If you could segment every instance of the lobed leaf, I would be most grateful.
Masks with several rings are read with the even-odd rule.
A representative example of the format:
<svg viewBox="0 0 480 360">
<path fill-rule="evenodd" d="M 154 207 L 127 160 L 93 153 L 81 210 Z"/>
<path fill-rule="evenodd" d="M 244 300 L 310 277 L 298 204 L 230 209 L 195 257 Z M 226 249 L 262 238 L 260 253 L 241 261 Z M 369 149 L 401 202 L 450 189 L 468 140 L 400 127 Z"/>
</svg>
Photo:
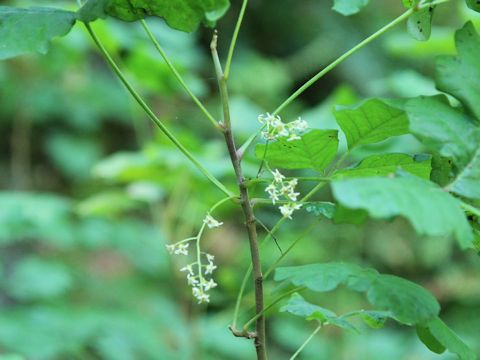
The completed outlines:
<svg viewBox="0 0 480 360">
<path fill-rule="evenodd" d="M 300 140 L 288 141 L 283 138 L 276 142 L 267 144 L 257 144 L 255 151 L 255 155 L 262 160 L 263 156 L 271 166 L 287 169 L 313 169 L 318 171 L 322 171 L 330 164 L 337 154 L 338 146 L 338 132 L 335 130 L 313 130 L 303 135 Z"/>
<path fill-rule="evenodd" d="M 406 154 L 396 153 L 398 154 L 389 154 L 373 155 L 363 159 L 356 167 L 341 170 L 335 173 L 334 178 L 341 178 L 367 177 L 371 176 L 388 176 L 393 174 L 400 169 L 419 177 L 426 179 L 430 179 L 431 165 L 431 157 L 412 157 Z"/>
<path fill-rule="evenodd" d="M 229 0 L 99 0 L 89 0 L 78 12 L 80 21 L 89 22 L 103 17 L 110 16 L 125 21 L 134 21 L 142 19 L 148 16 L 162 17 L 170 27 L 187 32 L 191 32 L 197 29 L 200 23 L 204 23 L 210 25 L 223 16 L 230 6 Z"/>
<path fill-rule="evenodd" d="M 0 6 L 0 60 L 6 59 L 18 56 L 26 53 L 35 52 L 42 54 L 47 53 L 50 41 L 54 38 L 66 35 L 71 29 L 75 23 L 76 17 L 75 13 L 67 11 L 51 8 L 34 7 L 26 9 L 13 7 Z"/>
<path fill-rule="evenodd" d="M 480 149 L 478 145 L 480 141 L 480 128 L 476 126 L 468 116 L 451 107 L 438 97 L 419 98 L 408 101 L 406 108 L 409 118 L 411 131 L 417 137 L 431 150 L 437 152 L 444 157 L 452 159 L 457 171 L 455 178 L 447 187 L 448 190 L 465 197 L 475 199 L 480 199 Z"/>
<path fill-rule="evenodd" d="M 464 27 L 456 32 L 455 36 L 455 40 L 458 56 L 441 56 L 437 58 L 436 67 L 436 84 L 438 89 L 454 96 L 458 99 L 480 120 L 480 61 L 480 38 L 471 22 L 467 22 Z"/>
<path fill-rule="evenodd" d="M 390 137 L 401 135 L 408 133 L 408 120 L 405 113 L 401 108 L 401 104 L 393 101 L 380 99 L 370 99 L 354 106 L 346 106 L 336 107 L 334 114 L 337 122 L 346 136 L 349 150 L 360 145 L 380 142 Z"/>
<path fill-rule="evenodd" d="M 388 219 L 398 216 L 406 218 L 412 225 L 419 235 L 436 236 L 452 236 L 456 238 L 462 248 L 472 247 L 473 234 L 464 213 L 458 200 L 433 183 L 410 175 L 406 175 L 392 178 L 375 177 L 350 179 L 333 181 L 332 185 L 333 195 L 344 208 L 358 210 L 366 210 L 371 217 L 379 219 Z"/>
</svg>

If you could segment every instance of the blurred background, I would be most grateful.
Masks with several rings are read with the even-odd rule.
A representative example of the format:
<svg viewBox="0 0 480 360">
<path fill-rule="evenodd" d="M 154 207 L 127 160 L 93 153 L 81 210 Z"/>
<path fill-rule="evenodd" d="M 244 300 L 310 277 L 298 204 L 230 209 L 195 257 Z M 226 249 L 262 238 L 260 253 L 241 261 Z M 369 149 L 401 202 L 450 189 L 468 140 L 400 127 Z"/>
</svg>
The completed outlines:
<svg viewBox="0 0 480 360">
<path fill-rule="evenodd" d="M 212 291 L 209 307 L 195 305 L 178 262 L 166 252 L 165 245 L 196 234 L 207 210 L 222 197 L 150 123 L 100 57 L 80 23 L 66 38 L 55 40 L 46 56 L 23 56 L 0 64 L 0 359 L 116 359 L 253 359 L 254 351 L 250 341 L 233 337 L 226 327 L 231 323 L 236 296 L 249 260 L 248 244 L 236 206 L 224 205 L 214 216 L 226 225 L 206 233 L 202 247 L 216 256 L 218 287 Z M 332 60 L 404 11 L 400 1 L 374 1 L 358 15 L 346 18 L 332 11 L 330 0 L 262 0 L 249 3 L 229 81 L 234 125 L 239 143 L 260 127 L 256 117 L 275 108 L 295 89 Z M 448 238 L 417 238 L 410 225 L 401 219 L 390 222 L 370 221 L 363 226 L 337 225 L 301 210 L 294 222 L 287 222 L 278 233 L 277 242 L 284 249 L 311 225 L 312 229 L 281 264 L 290 265 L 342 260 L 372 266 L 380 271 L 406 277 L 428 288 L 442 303 L 442 319 L 480 352 L 480 264 L 475 254 L 460 252 L 456 244 Z M 454 53 L 453 32 L 476 14 L 467 10 L 462 0 L 437 7 L 432 39 L 424 44 L 411 39 L 402 24 L 343 63 L 314 86 L 282 114 L 286 121 L 302 116 L 313 128 L 337 128 L 331 110 L 335 104 L 351 104 L 366 96 L 401 97 L 436 94 L 433 80 L 435 55 Z M 234 190 L 234 180 L 222 139 L 183 92 L 139 25 L 109 20 L 94 23 L 96 31 L 132 81 L 160 117 L 212 173 Z M 433 355 L 417 339 L 414 330 L 389 323 L 381 330 L 364 329 L 360 334 L 327 327 L 304 350 L 301 359 L 379 360 L 392 359 L 454 359 L 449 355 Z M 189 85 L 218 119 L 221 113 L 209 48 L 212 29 L 202 29 L 191 35 L 169 29 L 160 19 L 149 19 L 153 31 Z M 270 359 L 287 359 L 312 332 L 316 325 L 280 312 L 275 307 L 268 321 Z M 368 306 L 362 295 L 341 289 L 324 295 L 310 294 L 309 300 L 340 314 Z M 391 151 L 422 153 L 422 145 L 407 135 L 357 150 L 349 159 L 350 164 L 367 154 Z M 218 24 L 220 54 L 224 60 L 241 1 L 234 0 L 228 13 Z M 51 5 L 75 10 L 75 1 L 1 1 L 1 5 Z M 277 208 L 266 206 L 257 209 L 258 217 L 269 227 L 281 217 Z M 266 267 L 281 254 L 271 240 L 261 249 Z M 252 317 L 253 295 L 249 285 L 242 309 L 242 321 Z M 250 153 L 244 162 L 247 174 L 255 176 L 259 163 Z M 267 303 L 279 293 L 272 281 L 266 284 Z M 317 198 L 328 201 L 331 197 L 327 187 Z M 263 188 L 257 187 L 255 196 L 264 196 Z M 311 185 L 300 188 L 305 194 Z M 480 30 L 480 17 L 474 23 Z"/>
</svg>

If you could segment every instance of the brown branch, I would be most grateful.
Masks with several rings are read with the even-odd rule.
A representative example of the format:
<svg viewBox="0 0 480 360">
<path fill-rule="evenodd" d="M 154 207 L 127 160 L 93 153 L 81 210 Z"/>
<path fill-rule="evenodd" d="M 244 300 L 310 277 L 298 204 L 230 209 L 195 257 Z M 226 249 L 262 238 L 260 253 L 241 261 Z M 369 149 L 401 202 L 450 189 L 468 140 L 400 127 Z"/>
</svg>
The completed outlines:
<svg viewBox="0 0 480 360">
<path fill-rule="evenodd" d="M 254 339 L 255 346 L 258 360 L 266 360 L 265 325 L 265 318 L 263 314 L 264 305 L 263 286 L 263 280 L 256 228 L 256 222 L 245 179 L 243 173 L 239 156 L 236 147 L 231 127 L 230 115 L 227 84 L 219 59 L 217 51 L 217 34 L 215 31 L 211 44 L 211 49 L 217 77 L 223 109 L 223 120 L 222 124 L 225 140 L 229 154 L 235 173 L 240 193 L 240 202 L 244 214 L 246 227 L 249 240 L 255 292 L 255 306 L 258 317 L 256 321 L 256 332 L 252 333 L 244 331 L 240 332 L 232 327 L 229 328 L 235 336 L 240 336 Z"/>
</svg>

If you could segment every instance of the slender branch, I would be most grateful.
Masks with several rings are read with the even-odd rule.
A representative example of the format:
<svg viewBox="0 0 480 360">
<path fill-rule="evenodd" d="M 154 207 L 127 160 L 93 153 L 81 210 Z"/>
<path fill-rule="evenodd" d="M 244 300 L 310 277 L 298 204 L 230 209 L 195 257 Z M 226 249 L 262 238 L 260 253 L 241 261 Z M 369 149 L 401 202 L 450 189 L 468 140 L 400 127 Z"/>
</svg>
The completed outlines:
<svg viewBox="0 0 480 360">
<path fill-rule="evenodd" d="M 210 122 L 211 122 L 213 126 L 219 130 L 222 130 L 218 123 L 215 119 L 205 107 L 199 99 L 195 96 L 182 77 L 168 57 L 166 53 L 160 44 L 151 31 L 147 24 L 145 20 L 141 20 L 141 23 L 145 31 L 159 53 L 167 65 L 178 81 L 187 93 Z"/>
<path fill-rule="evenodd" d="M 248 0 L 243 0 L 242 6 L 239 15 L 235 28 L 230 45 L 226 63 L 224 76 L 226 80 L 228 80 L 230 73 L 230 69 L 234 51 L 241 26 L 244 16 L 248 2 Z"/>
<path fill-rule="evenodd" d="M 250 325 L 254 322 L 267 311 L 270 309 L 286 297 L 294 293 L 302 290 L 306 288 L 302 285 L 301 287 L 297 287 L 281 295 L 264 308 L 264 309 L 261 313 L 257 314 L 249 320 L 247 321 L 243 327 L 243 331 L 248 334 L 248 329 Z"/>
<path fill-rule="evenodd" d="M 235 305 L 234 317 L 232 321 L 233 324 L 236 324 L 238 320 L 240 306 L 246 286 L 245 278 L 246 279 L 249 277 L 252 271 L 252 266 L 250 265 L 247 270 L 245 274 L 244 281 L 241 286 L 237 295 L 236 306 Z M 281 217 L 267 235 L 266 235 L 261 242 L 261 246 L 267 243 L 267 240 L 276 233 L 286 219 L 285 217 Z M 324 186 L 325 186 L 326 182 L 323 182 L 316 185 L 308 194 L 303 197 L 300 201 L 307 201 L 318 191 Z"/>
<path fill-rule="evenodd" d="M 299 348 L 290 358 L 289 360 L 293 360 L 297 358 L 297 357 L 306 346 L 314 337 L 320 330 L 322 328 L 322 324 L 319 324 L 319 325 L 313 332 L 305 341 Z"/>
<path fill-rule="evenodd" d="M 204 175 L 218 188 L 228 196 L 234 196 L 234 194 L 230 191 L 203 166 L 183 145 L 168 129 L 159 119 L 148 106 L 142 98 L 133 87 L 127 79 L 99 39 L 89 23 L 85 23 L 87 30 L 102 54 L 114 72 L 124 85 L 128 91 L 141 107 L 147 115 L 155 124 L 169 139 L 195 166 L 200 172 Z"/>
<path fill-rule="evenodd" d="M 356 52 L 397 25 L 405 20 L 415 12 L 426 7 L 434 6 L 451 1 L 452 0 L 437 0 L 430 3 L 421 4 L 415 8 L 411 8 L 370 36 L 352 48 L 321 70 L 297 90 L 279 106 L 277 108 L 271 115 L 276 115 L 282 111 L 296 99 L 306 90 L 325 75 L 351 56 Z M 263 125 L 256 133 L 252 134 L 240 148 L 240 152 L 242 155 L 246 153 L 264 127 Z"/>
<path fill-rule="evenodd" d="M 230 114 L 228 96 L 228 90 L 226 80 L 222 70 L 217 51 L 217 35 L 215 32 L 211 44 L 211 50 L 216 72 L 223 109 L 224 118 L 222 123 L 225 140 L 229 154 L 235 173 L 240 193 L 240 200 L 245 219 L 246 226 L 249 240 L 255 291 L 255 302 L 256 314 L 260 314 L 256 321 L 256 328 L 254 341 L 258 360 L 266 360 L 265 318 L 262 313 L 264 307 L 263 280 L 256 228 L 256 222 L 252 205 L 250 201 L 249 195 L 239 157 L 237 151 L 231 127 Z M 232 333 L 237 334 L 237 330 L 232 328 Z"/>
</svg>

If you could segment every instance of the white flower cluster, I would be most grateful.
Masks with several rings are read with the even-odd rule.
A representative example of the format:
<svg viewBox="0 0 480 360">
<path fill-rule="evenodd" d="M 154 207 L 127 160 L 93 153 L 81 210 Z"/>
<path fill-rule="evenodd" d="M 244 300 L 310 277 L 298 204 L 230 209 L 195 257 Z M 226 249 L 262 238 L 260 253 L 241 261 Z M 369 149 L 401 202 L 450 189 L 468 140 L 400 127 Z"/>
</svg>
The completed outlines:
<svg viewBox="0 0 480 360">
<path fill-rule="evenodd" d="M 266 125 L 266 129 L 262 131 L 262 135 L 265 140 L 277 140 L 281 138 L 287 138 L 287 141 L 291 141 L 300 139 L 300 135 L 307 131 L 309 127 L 307 122 L 299 117 L 297 120 L 287 123 L 282 122 L 281 118 L 277 115 L 272 115 L 268 113 L 259 115 L 258 119 L 262 124 Z"/>
<path fill-rule="evenodd" d="M 295 192 L 295 188 L 299 181 L 295 178 L 285 182 L 285 176 L 280 173 L 277 168 L 272 173 L 274 179 L 272 183 L 267 186 L 265 190 L 274 204 L 278 201 L 282 200 L 281 197 L 288 202 L 287 203 L 279 207 L 281 214 L 285 217 L 292 219 L 292 215 L 294 211 L 301 208 L 302 204 L 296 203 L 298 197 L 301 193 Z"/>
<path fill-rule="evenodd" d="M 199 304 L 204 303 L 208 303 L 210 300 L 210 295 L 206 293 L 217 286 L 217 284 L 212 277 L 213 271 L 217 269 L 217 267 L 214 263 L 214 256 L 208 253 L 196 253 L 196 261 L 185 266 L 180 269 L 181 272 L 185 272 L 188 285 L 192 287 L 192 295 L 197 299 Z M 220 227 L 223 223 L 218 221 L 208 214 L 204 220 L 202 228 L 197 236 L 185 239 L 170 245 L 166 245 L 167 249 L 171 254 L 178 255 L 183 255 L 187 256 L 189 254 L 188 249 L 191 241 L 196 241 L 198 246 L 204 227 L 213 228 Z"/>
</svg>

